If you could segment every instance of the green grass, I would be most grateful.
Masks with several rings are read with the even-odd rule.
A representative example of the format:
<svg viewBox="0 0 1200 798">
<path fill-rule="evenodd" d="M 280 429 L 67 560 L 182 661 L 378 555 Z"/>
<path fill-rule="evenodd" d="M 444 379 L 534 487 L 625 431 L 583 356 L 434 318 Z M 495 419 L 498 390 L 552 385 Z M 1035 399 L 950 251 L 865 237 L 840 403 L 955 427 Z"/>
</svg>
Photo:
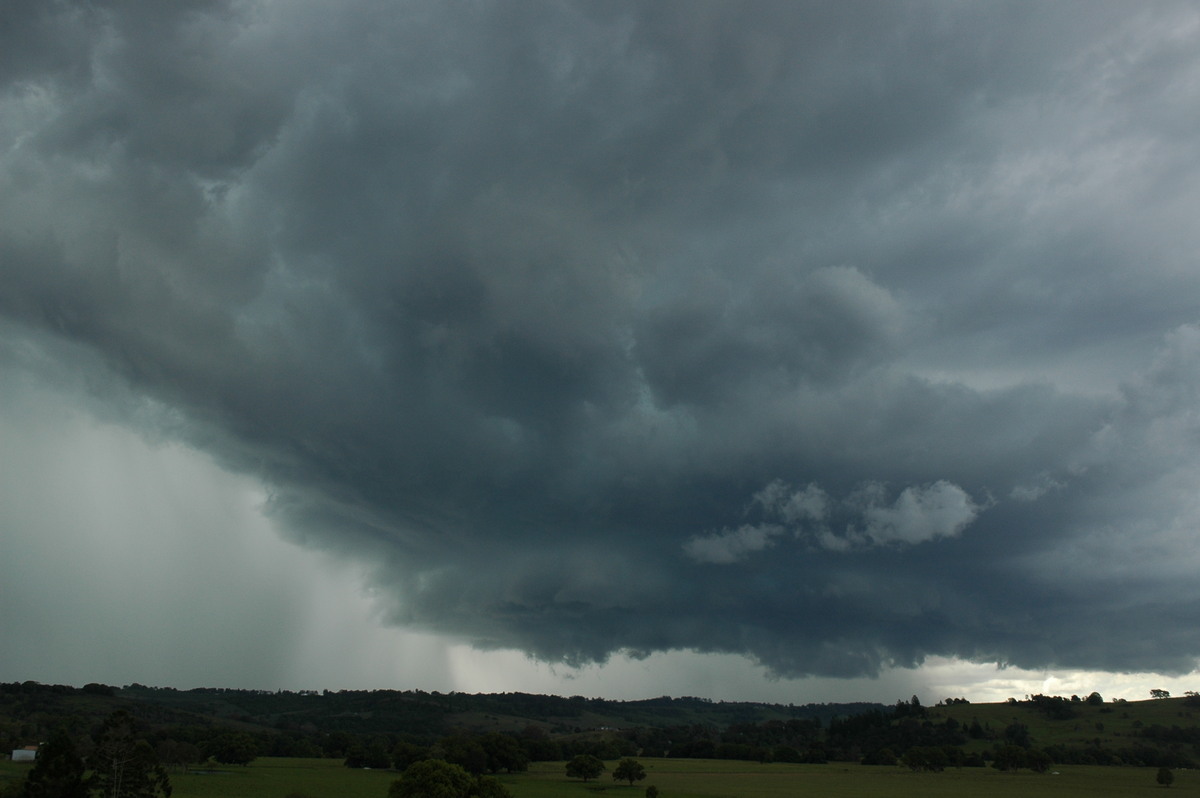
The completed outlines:
<svg viewBox="0 0 1200 798">
<path fill-rule="evenodd" d="M 913 773 L 902 768 L 862 766 L 838 763 L 825 765 L 756 764 L 732 761 L 641 758 L 648 778 L 634 786 L 614 782 L 609 773 L 588 783 L 565 778 L 564 763 L 536 763 L 527 774 L 499 777 L 516 798 L 641 798 L 650 783 L 658 787 L 662 798 L 779 798 L 816 795 L 822 798 L 964 798 L 1087 798 L 1194 795 L 1200 792 L 1200 773 L 1178 770 L 1172 791 L 1166 793 L 1155 783 L 1155 768 L 1059 766 L 1059 775 L 999 772 L 989 768 L 950 769 L 942 773 Z M 173 798 L 283 798 L 293 793 L 313 798 L 384 798 L 396 772 L 346 769 L 338 760 L 262 758 L 245 767 L 227 767 L 216 773 L 172 773 Z M 4 762 L 0 764 L 0 787 L 6 778 L 29 771 L 29 766 Z"/>
<path fill-rule="evenodd" d="M 501 779 L 517 798 L 598 798 L 641 798 L 648 784 L 658 786 L 662 798 L 782 798 L 793 796 L 819 796 L 823 798 L 940 798 L 964 798 L 1019 797 L 1073 798 L 1146 795 L 1151 798 L 1160 794 L 1154 768 L 1059 767 L 1059 775 L 1040 775 L 1029 772 L 1004 773 L 988 768 L 951 769 L 941 773 L 914 773 L 902 768 L 863 766 L 837 763 L 826 765 L 757 764 L 730 761 L 662 759 L 640 759 L 647 769 L 647 779 L 633 787 L 613 782 L 610 775 L 586 784 L 565 779 L 562 764 L 539 763 L 523 776 Z M 1200 774 L 1177 770 L 1173 794 L 1190 795 L 1200 788 Z"/>
<path fill-rule="evenodd" d="M 174 798 L 281 798 L 294 793 L 313 798 L 385 798 L 389 786 L 397 777 L 396 773 L 388 771 L 352 769 L 345 767 L 341 760 L 316 759 L 261 758 L 244 767 L 226 766 L 213 773 L 170 773 Z"/>
<path fill-rule="evenodd" d="M 284 798 L 292 793 L 314 798 L 385 798 L 391 782 L 397 778 L 397 774 L 389 771 L 348 769 L 339 760 L 321 759 L 259 758 L 246 767 L 221 765 L 219 770 L 210 773 L 169 771 L 173 798 Z M 0 790 L 10 779 L 22 777 L 33 766 L 21 763 L 0 762 Z"/>
</svg>

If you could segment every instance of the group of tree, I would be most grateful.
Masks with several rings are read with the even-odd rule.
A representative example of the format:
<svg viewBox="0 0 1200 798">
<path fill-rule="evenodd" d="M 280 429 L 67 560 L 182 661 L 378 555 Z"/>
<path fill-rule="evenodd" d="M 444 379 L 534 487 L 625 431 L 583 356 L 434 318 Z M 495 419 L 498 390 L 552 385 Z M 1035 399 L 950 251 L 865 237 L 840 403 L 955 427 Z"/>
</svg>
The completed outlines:
<svg viewBox="0 0 1200 798">
<path fill-rule="evenodd" d="M 493 777 L 472 774 L 459 765 L 436 759 L 425 759 L 409 765 L 391 785 L 388 792 L 388 798 L 511 798 L 511 793 Z"/>
<path fill-rule="evenodd" d="M 342 731 L 358 734 L 394 733 L 411 736 L 426 744 L 453 731 L 462 715 L 524 718 L 534 721 L 557 735 L 579 734 L 588 731 L 582 720 L 586 717 L 606 719 L 606 725 L 619 727 L 662 726 L 699 722 L 723 727 L 736 723 L 755 723 L 773 719 L 818 717 L 824 720 L 875 706 L 869 703 L 791 705 L 717 701 L 694 697 L 663 697 L 634 701 L 515 693 L 478 694 L 413 690 L 274 691 L 197 688 L 185 691 L 134 684 L 114 689 L 117 697 L 177 710 L 200 711 L 289 732 L 313 727 L 321 735 Z"/>
<path fill-rule="evenodd" d="M 391 767 L 402 771 L 419 762 L 433 760 L 442 761 L 458 766 L 471 775 L 524 772 L 528 768 L 530 757 L 517 736 L 493 732 L 475 735 L 460 734 L 447 736 L 430 745 L 423 745 L 404 739 L 394 742 L 389 748 L 387 739 L 382 737 L 354 742 L 347 750 L 345 765 L 349 767 L 384 769 Z"/>
<path fill-rule="evenodd" d="M 97 735 L 95 747 L 86 762 L 91 768 L 90 789 L 98 795 L 110 798 L 154 798 L 159 795 L 168 798 L 172 791 L 168 777 L 149 742 L 139 735 L 133 719 L 128 713 L 118 712 L 108 718 Z"/>
<path fill-rule="evenodd" d="M 586 754 L 579 754 L 566 763 L 565 772 L 568 778 L 577 778 L 586 782 L 598 777 L 607 769 L 603 761 L 594 756 Z M 636 782 L 645 779 L 646 775 L 644 766 L 634 758 L 627 757 L 620 760 L 614 768 L 612 776 L 615 781 L 627 781 L 631 786 Z"/>
<path fill-rule="evenodd" d="M 4 798 L 169 798 L 172 790 L 166 771 L 158 759 L 154 749 L 128 713 L 116 712 L 107 718 L 94 735 L 86 740 L 88 751 L 86 756 L 80 753 L 80 746 L 66 730 L 57 730 L 40 748 L 35 763 L 25 778 L 6 787 Z"/>
<path fill-rule="evenodd" d="M 997 767 L 1039 769 L 1043 755 L 1062 764 L 1127 764 L 1173 768 L 1192 767 L 1200 754 L 1200 727 L 1135 724 L 1084 743 L 1046 745 L 1032 738 L 1048 723 L 1075 723 L 1095 712 L 1125 711 L 1119 699 L 1108 706 L 1098 693 L 1069 697 L 1037 695 L 1011 700 L 1013 721 L 995 728 L 972 717 L 965 698 L 944 698 L 935 710 L 924 707 L 916 695 L 893 705 L 837 705 L 853 710 L 833 715 L 816 711 L 818 706 L 788 707 L 663 698 L 637 702 L 508 694 L 478 696 L 400 691 L 249 691 L 208 688 L 185 691 L 131 685 L 121 689 L 95 683 L 79 688 L 28 682 L 0 685 L 0 743 L 11 747 L 47 737 L 61 722 L 83 758 L 94 755 L 105 707 L 128 707 L 138 732 L 161 767 L 182 768 L 210 759 L 225 764 L 246 764 L 258 756 L 327 757 L 343 759 L 347 766 L 403 770 L 420 761 L 437 760 L 458 766 L 473 777 L 525 770 L 532 761 L 571 761 L 584 756 L 607 762 L 635 757 L 678 757 L 801 763 L 842 761 L 930 770 L 997 763 Z M 485 732 L 447 729 L 443 722 L 453 712 L 489 708 L 513 730 L 511 709 L 541 713 L 539 718 L 524 717 L 521 731 Z M 583 729 L 576 721 L 600 710 L 655 721 L 616 729 Z M 1190 691 L 1178 700 L 1181 711 L 1200 704 L 1200 695 Z M 183 711 L 189 707 L 217 714 L 205 718 Z M 364 726 L 354 719 L 369 715 L 377 719 Z M 671 717 L 688 720 L 677 724 L 663 722 Z M 1156 688 L 1154 698 L 1170 695 Z M 413 720 L 433 719 L 423 726 Z"/>
</svg>

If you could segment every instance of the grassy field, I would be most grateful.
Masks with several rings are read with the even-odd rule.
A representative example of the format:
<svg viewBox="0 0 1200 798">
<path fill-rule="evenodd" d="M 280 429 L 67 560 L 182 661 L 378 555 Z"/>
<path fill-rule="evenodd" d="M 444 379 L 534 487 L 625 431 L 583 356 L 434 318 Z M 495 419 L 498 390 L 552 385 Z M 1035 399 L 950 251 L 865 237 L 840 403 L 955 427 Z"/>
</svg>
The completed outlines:
<svg viewBox="0 0 1200 798">
<path fill-rule="evenodd" d="M 398 777 L 395 772 L 351 769 L 344 767 L 341 760 L 314 759 L 259 758 L 246 767 L 226 766 L 210 772 L 195 771 L 184 773 L 172 770 L 169 774 L 173 790 L 171 798 L 282 798 L 294 794 L 315 798 L 385 798 L 391 782 Z M 31 765 L 2 762 L 0 766 L 0 778 L 27 772 Z M 0 780 L 0 789 L 5 782 Z"/>
<path fill-rule="evenodd" d="M 617 784 L 608 776 L 587 784 L 564 779 L 562 764 L 539 763 L 523 776 L 501 779 L 517 798 L 590 798 L 640 798 L 649 783 L 658 787 L 662 798 L 782 798 L 792 796 L 899 798 L 949 798 L 1005 796 L 1072 798 L 1115 796 L 1157 795 L 1156 770 L 1147 768 L 1059 767 L 1059 774 L 1004 773 L 988 768 L 951 769 L 941 773 L 914 773 L 905 769 L 838 764 L 822 765 L 752 764 L 728 761 L 664 759 L 641 759 L 647 770 L 647 779 L 634 787 Z M 1200 788 L 1200 774 L 1177 770 L 1173 795 L 1195 795 Z"/>
<path fill-rule="evenodd" d="M 784 798 L 788 796 L 899 798 L 982 798 L 1018 796 L 1022 798 L 1101 798 L 1108 796 L 1200 795 L 1200 772 L 1176 771 L 1172 793 L 1162 793 L 1152 768 L 1060 767 L 1057 774 L 1038 775 L 1028 772 L 1002 773 L 989 768 L 950 769 L 942 773 L 913 773 L 901 768 L 841 764 L 819 765 L 757 764 L 728 761 L 665 759 L 642 759 L 648 778 L 634 787 L 614 782 L 609 775 L 588 783 L 565 778 L 563 763 L 538 763 L 526 774 L 499 777 L 516 798 L 641 798 L 647 785 L 657 785 L 662 798 Z M 388 771 L 348 770 L 338 760 L 261 758 L 247 767 L 233 767 L 210 773 L 172 773 L 173 798 L 284 798 L 292 794 L 316 798 L 383 798 L 397 774 Z M 0 778 L 23 772 L 30 766 L 0 763 Z"/>
</svg>

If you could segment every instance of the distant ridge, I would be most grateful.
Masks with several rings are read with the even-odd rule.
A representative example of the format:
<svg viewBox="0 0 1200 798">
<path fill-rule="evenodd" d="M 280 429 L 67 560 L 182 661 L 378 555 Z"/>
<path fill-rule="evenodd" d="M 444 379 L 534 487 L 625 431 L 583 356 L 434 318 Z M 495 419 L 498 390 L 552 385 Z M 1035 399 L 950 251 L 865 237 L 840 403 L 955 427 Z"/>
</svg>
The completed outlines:
<svg viewBox="0 0 1200 798">
<path fill-rule="evenodd" d="M 405 690 L 271 691 L 208 687 L 182 690 L 133 684 L 121 687 L 92 683 L 81 688 L 28 682 L 0 684 L 0 750 L 12 750 L 42 740 L 64 725 L 85 736 L 114 711 L 133 715 L 147 740 L 190 744 L 205 752 L 230 735 L 244 737 L 258 756 L 353 758 L 353 752 L 370 751 L 385 759 L 403 748 L 456 745 L 465 741 L 507 739 L 523 747 L 530 761 L 555 761 L 570 753 L 593 752 L 606 758 L 632 755 L 798 762 L 842 761 L 930 768 L 976 766 L 1007 759 L 1013 767 L 1044 767 L 1051 763 L 1193 767 L 1200 761 L 1200 696 L 1107 702 L 1095 692 L 1086 698 L 1037 695 L 1001 703 L 972 704 L 964 699 L 950 699 L 927 708 L 914 697 L 891 706 L 871 702 L 788 704 L 716 701 L 692 696 L 652 698 L 628 701 L 521 693 L 446 693 Z"/>
</svg>

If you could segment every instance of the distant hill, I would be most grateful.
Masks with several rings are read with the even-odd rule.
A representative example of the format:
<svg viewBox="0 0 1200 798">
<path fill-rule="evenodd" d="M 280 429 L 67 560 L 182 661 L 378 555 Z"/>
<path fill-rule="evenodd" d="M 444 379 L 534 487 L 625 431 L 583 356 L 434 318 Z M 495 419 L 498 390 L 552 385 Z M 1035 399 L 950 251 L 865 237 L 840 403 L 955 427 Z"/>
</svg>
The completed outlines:
<svg viewBox="0 0 1200 798">
<path fill-rule="evenodd" d="M 813 717 L 827 723 L 832 717 L 856 714 L 881 706 L 871 703 L 787 705 L 743 702 L 717 702 L 695 697 L 668 698 L 628 701 L 518 693 L 481 694 L 383 690 L 362 691 L 276 692 L 200 688 L 186 691 L 131 685 L 116 691 L 117 696 L 154 707 L 206 716 L 216 721 L 233 721 L 282 730 L 309 729 L 323 732 L 342 731 L 354 733 L 393 732 L 417 735 L 443 734 L 453 731 L 518 731 L 532 724 L 552 734 L 641 726 L 658 727 L 702 724 L 722 729 L 734 724 Z"/>
<path fill-rule="evenodd" d="M 607 758 L 632 755 L 804 762 L 850 761 L 884 765 L 980 766 L 1012 759 L 1021 768 L 1057 763 L 1195 767 L 1200 761 L 1200 696 L 1107 702 L 1096 693 L 1086 698 L 1037 695 L 996 704 L 972 704 L 958 698 L 925 708 L 915 699 L 890 706 L 868 702 L 794 705 L 715 701 L 694 697 L 665 697 L 636 701 L 514 693 L 480 694 L 385 690 L 363 691 L 263 691 L 215 688 L 180 690 L 132 684 L 121 688 L 92 683 L 82 688 L 26 682 L 0 685 L 0 752 L 43 740 L 60 727 L 83 739 L 113 712 L 123 709 L 135 718 L 147 739 L 159 743 L 187 743 L 202 752 L 214 751 L 231 736 L 249 740 L 259 756 L 371 757 L 386 764 L 400 750 L 452 750 L 468 741 L 506 738 L 520 745 L 529 760 L 558 760 L 582 752 Z"/>
<path fill-rule="evenodd" d="M 517 732 L 533 724 L 549 734 L 568 734 L 635 727 L 708 726 L 721 730 L 735 724 L 755 724 L 774 720 L 815 719 L 826 725 L 833 718 L 854 715 L 885 706 L 869 702 L 795 705 L 715 701 L 693 697 L 664 697 L 634 701 L 515 693 L 483 694 L 426 692 L 419 690 L 264 691 L 223 688 L 174 689 L 133 684 L 121 687 L 92 684 L 82 688 L 28 682 L 0 684 L 0 720 L 40 729 L 47 735 L 56 718 L 69 717 L 95 724 L 116 709 L 125 709 L 150 726 L 213 725 L 265 732 L 397 734 L 429 739 L 455 732 Z"/>
</svg>

